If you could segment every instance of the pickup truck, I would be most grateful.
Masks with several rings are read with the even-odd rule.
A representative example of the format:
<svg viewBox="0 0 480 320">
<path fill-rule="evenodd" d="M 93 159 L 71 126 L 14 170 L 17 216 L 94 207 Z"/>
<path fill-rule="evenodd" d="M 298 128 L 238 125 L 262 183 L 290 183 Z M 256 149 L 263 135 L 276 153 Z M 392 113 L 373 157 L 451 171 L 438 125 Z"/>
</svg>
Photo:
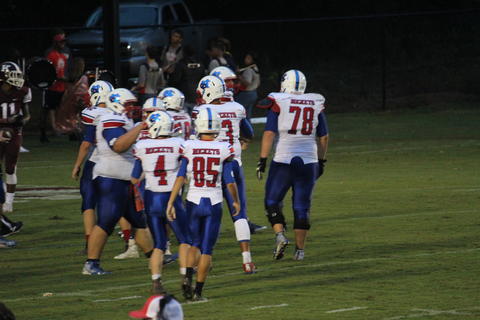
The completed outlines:
<svg viewBox="0 0 480 320">
<path fill-rule="evenodd" d="M 137 77 L 140 65 L 146 61 L 145 54 L 145 48 L 150 45 L 158 47 L 162 47 L 168 44 L 170 29 L 180 29 L 184 34 L 183 43 L 191 45 L 197 49 L 198 54 L 202 54 L 208 39 L 221 35 L 221 26 L 196 26 L 188 8 L 182 0 L 159 0 L 147 1 L 142 1 L 119 2 L 120 48 L 122 78 L 132 81 Z M 104 68 L 103 51 L 103 21 L 102 8 L 98 7 L 88 18 L 85 25 L 85 30 L 68 35 L 68 44 L 74 56 L 81 57 L 85 59 L 87 69 Z M 185 24 L 185 26 L 177 27 L 168 25 Z M 144 27 L 149 25 L 153 27 Z"/>
</svg>

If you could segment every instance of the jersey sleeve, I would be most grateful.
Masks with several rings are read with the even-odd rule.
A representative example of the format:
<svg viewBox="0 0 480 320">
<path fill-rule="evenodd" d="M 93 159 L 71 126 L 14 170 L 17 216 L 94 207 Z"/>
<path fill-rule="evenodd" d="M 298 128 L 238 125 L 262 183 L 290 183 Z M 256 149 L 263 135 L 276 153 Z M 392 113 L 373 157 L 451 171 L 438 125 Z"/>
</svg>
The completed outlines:
<svg viewBox="0 0 480 320">
<path fill-rule="evenodd" d="M 143 171 L 142 163 L 140 159 L 136 159 L 131 175 L 133 178 L 138 179 L 139 179 Z"/>
<path fill-rule="evenodd" d="M 235 181 L 233 174 L 233 166 L 231 161 L 224 161 L 223 165 L 222 178 L 224 184 L 228 184 L 236 182 Z"/>
<path fill-rule="evenodd" d="M 32 100 L 32 96 L 31 89 L 29 88 L 27 88 L 26 92 L 22 100 L 22 101 L 25 105 L 25 103 L 30 103 Z"/>
<path fill-rule="evenodd" d="M 92 144 L 96 143 L 95 142 L 96 134 L 96 127 L 92 125 L 87 125 L 89 126 L 85 126 L 84 132 L 84 136 L 83 141 L 86 141 Z"/>
<path fill-rule="evenodd" d="M 188 159 L 185 157 L 184 156 L 181 160 L 180 166 L 177 175 L 177 177 L 186 177 L 187 171 Z"/>
<path fill-rule="evenodd" d="M 264 131 L 274 131 L 272 132 L 278 133 L 278 115 L 280 115 L 272 110 L 269 110 L 267 114 L 267 119 Z"/>
<path fill-rule="evenodd" d="M 324 112 L 320 112 L 318 116 L 318 121 L 319 121 L 318 125 L 316 129 L 316 136 L 318 137 L 322 137 L 328 135 L 328 126 L 325 114 Z"/>
<path fill-rule="evenodd" d="M 83 110 L 82 109 L 81 116 L 81 120 L 84 125 L 94 125 L 95 117 L 90 111 L 91 110 L 87 108 Z"/>
<path fill-rule="evenodd" d="M 102 134 L 105 139 L 112 150 L 116 140 L 121 136 L 127 132 L 125 128 L 121 127 L 114 127 L 110 128 L 107 128 L 103 130 Z"/>
<path fill-rule="evenodd" d="M 240 130 L 241 136 L 247 139 L 252 139 L 254 135 L 254 131 L 252 126 L 248 119 L 246 118 L 245 118 L 241 120 L 240 125 Z"/>
</svg>

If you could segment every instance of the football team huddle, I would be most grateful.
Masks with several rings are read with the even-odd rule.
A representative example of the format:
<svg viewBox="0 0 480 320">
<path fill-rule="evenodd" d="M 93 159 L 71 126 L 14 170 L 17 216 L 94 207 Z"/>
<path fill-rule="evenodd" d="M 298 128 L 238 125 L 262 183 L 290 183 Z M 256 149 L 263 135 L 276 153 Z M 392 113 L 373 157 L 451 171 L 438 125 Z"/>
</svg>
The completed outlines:
<svg viewBox="0 0 480 320">
<path fill-rule="evenodd" d="M 73 179 L 80 176 L 80 186 L 87 255 L 82 274 L 96 276 L 108 274 L 99 263 L 108 237 L 119 223 L 127 247 L 125 252 L 114 258 L 121 259 L 131 256 L 138 256 L 138 246 L 149 259 L 153 294 L 164 294 L 166 290 L 162 283 L 162 267 L 171 259 L 170 238 L 173 234 L 178 242 L 178 261 L 182 292 L 185 300 L 204 301 L 202 290 L 212 264 L 212 255 L 220 230 L 222 215 L 222 204 L 225 199 L 240 248 L 244 273 L 251 274 L 257 271 L 250 252 L 251 233 L 256 230 L 248 220 L 246 187 L 241 155 L 255 134 L 243 106 L 234 101 L 229 80 L 235 77 L 234 72 L 226 67 L 218 67 L 199 81 L 197 88 L 198 101 L 191 114 L 184 111 L 184 96 L 177 88 L 164 88 L 158 95 L 145 101 L 141 110 L 141 119 L 136 122 L 132 120 L 137 99 L 128 89 L 114 87 L 106 81 L 96 81 L 89 88 L 91 106 L 82 111 L 81 118 L 84 125 L 84 139 L 80 146 L 72 172 Z M 310 226 L 309 214 L 312 194 L 316 181 L 323 174 L 328 142 L 328 129 L 324 111 L 324 96 L 306 92 L 306 77 L 299 70 L 288 70 L 281 78 L 280 91 L 270 94 L 256 105 L 267 110 L 267 116 L 256 173 L 260 181 L 266 171 L 268 155 L 275 149 L 265 184 L 264 204 L 266 215 L 275 233 L 274 260 L 282 259 L 289 244 L 286 234 L 286 220 L 283 213 L 283 201 L 288 190 L 292 189 L 293 226 L 295 241 L 293 260 L 303 260 L 306 236 Z M 8 84 L 10 90 L 23 90 L 10 84 L 8 72 L 3 72 L 0 85 Z M 1 133 L 2 160 L 6 156 L 3 150 L 11 141 Z M 13 180 L 11 169 L 7 174 L 7 188 Z M 4 122 L 0 122 L 0 131 L 5 127 Z"/>
</svg>

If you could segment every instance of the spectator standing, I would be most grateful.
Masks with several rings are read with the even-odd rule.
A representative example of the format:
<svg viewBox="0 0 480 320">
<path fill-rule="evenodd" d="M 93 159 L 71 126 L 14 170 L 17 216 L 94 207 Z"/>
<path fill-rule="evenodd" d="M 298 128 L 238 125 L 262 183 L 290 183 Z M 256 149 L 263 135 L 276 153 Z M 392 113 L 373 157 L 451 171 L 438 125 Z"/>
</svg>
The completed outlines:
<svg viewBox="0 0 480 320">
<path fill-rule="evenodd" d="M 175 64 L 183 58 L 183 49 L 182 45 L 183 39 L 183 31 L 175 29 L 170 32 L 169 41 L 168 45 L 164 47 L 161 56 L 161 66 L 166 74 L 166 78 L 168 79 L 169 75 L 172 74 L 175 69 Z"/>
<path fill-rule="evenodd" d="M 225 46 L 224 42 L 218 40 L 214 42 L 213 42 L 208 53 L 208 54 L 211 58 L 208 65 L 208 73 L 210 73 L 215 68 L 220 66 L 224 66 L 233 70 L 237 69 L 234 66 L 233 59 L 227 58 L 225 55 Z"/>
<path fill-rule="evenodd" d="M 205 67 L 201 62 L 196 55 L 195 49 L 192 46 L 186 45 L 183 50 L 184 57 L 179 61 L 169 80 L 169 86 L 177 88 L 185 95 L 185 106 L 190 114 L 195 105 L 197 96 L 196 91 L 197 85 L 204 74 Z"/>
<path fill-rule="evenodd" d="M 48 61 L 52 63 L 56 71 L 57 79 L 45 92 L 41 121 L 40 126 L 41 133 L 40 142 L 49 142 L 46 134 L 47 118 L 49 118 L 52 129 L 56 132 L 55 119 L 55 111 L 60 105 L 65 89 L 65 84 L 69 59 L 71 58 L 70 50 L 66 45 L 66 39 L 65 32 L 60 29 L 55 29 L 52 34 L 52 46 L 47 50 L 45 55 Z"/>
<path fill-rule="evenodd" d="M 140 66 L 138 81 L 137 85 L 131 89 L 139 92 L 139 102 L 141 106 L 149 98 L 156 96 L 160 89 L 164 87 L 166 83 L 164 77 L 162 68 L 160 68 L 159 64 L 155 58 L 157 55 L 157 50 L 154 46 L 150 46 L 146 48 L 146 55 L 147 61 Z"/>
<path fill-rule="evenodd" d="M 244 60 L 245 67 L 241 69 L 237 72 L 240 84 L 239 87 L 239 91 L 234 101 L 236 101 L 244 106 L 247 112 L 247 118 L 250 119 L 252 115 L 253 106 L 254 106 L 257 100 L 257 89 L 260 84 L 260 76 L 258 67 L 256 64 L 256 57 L 255 53 L 251 52 L 247 52 L 245 55 Z"/>
</svg>

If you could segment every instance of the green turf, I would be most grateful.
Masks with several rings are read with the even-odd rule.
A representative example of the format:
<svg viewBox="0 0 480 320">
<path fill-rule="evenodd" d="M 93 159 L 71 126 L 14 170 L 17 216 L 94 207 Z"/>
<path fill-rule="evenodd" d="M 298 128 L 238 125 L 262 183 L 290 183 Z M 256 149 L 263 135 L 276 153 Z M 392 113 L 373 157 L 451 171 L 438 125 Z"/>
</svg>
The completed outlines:
<svg viewBox="0 0 480 320">
<path fill-rule="evenodd" d="M 291 260 L 292 247 L 282 261 L 271 261 L 273 237 L 269 230 L 253 236 L 252 251 L 259 273 L 248 276 L 241 273 L 241 259 L 229 218 L 225 214 L 221 236 L 214 255 L 214 267 L 204 289 L 208 303 L 184 305 L 186 319 L 431 319 L 480 319 L 480 129 L 480 111 L 472 107 L 446 111 L 410 111 L 368 114 L 334 114 L 329 116 L 331 143 L 326 171 L 316 187 L 311 213 L 313 226 L 309 238 L 304 262 Z M 12 237 L 19 242 L 18 248 L 0 250 L 0 298 L 22 319 L 128 319 L 128 311 L 139 308 L 148 295 L 150 284 L 146 259 L 117 261 L 112 258 L 121 251 L 123 244 L 115 235 L 109 238 L 102 265 L 114 274 L 99 278 L 80 275 L 84 257 L 77 254 L 83 244 L 79 200 L 30 200 L 16 204 L 12 217 L 25 221 L 24 231 Z M 22 155 L 18 169 L 20 185 L 75 186 L 76 182 L 69 178 L 76 147 L 64 137 L 55 138 L 49 145 L 41 146 L 35 137 L 27 137 L 25 144 L 32 152 Z M 258 137 L 244 156 L 250 217 L 257 223 L 267 223 L 263 213 L 263 183 L 256 180 L 254 171 L 259 145 Z M 163 274 L 168 290 L 181 298 L 176 265 L 169 265 Z M 285 211 L 288 221 L 293 221 L 288 197 Z M 95 301 L 133 296 L 141 297 L 114 301 Z M 359 309 L 334 313 L 328 311 L 355 307 Z M 49 297 L 41 297 L 46 291 L 54 294 Z M 268 308 L 253 308 L 261 306 L 277 306 Z"/>
</svg>

